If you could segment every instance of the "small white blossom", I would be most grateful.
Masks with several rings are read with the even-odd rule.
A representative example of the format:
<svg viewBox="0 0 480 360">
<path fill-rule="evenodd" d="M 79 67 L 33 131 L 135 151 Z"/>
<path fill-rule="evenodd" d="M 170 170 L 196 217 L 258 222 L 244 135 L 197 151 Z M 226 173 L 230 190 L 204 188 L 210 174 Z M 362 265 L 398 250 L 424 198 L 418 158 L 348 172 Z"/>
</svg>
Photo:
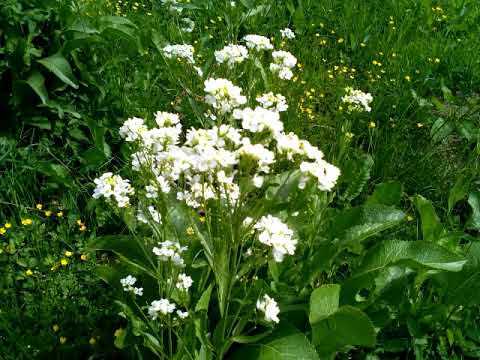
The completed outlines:
<svg viewBox="0 0 480 360">
<path fill-rule="evenodd" d="M 346 95 L 342 97 L 342 102 L 348 105 L 347 108 L 349 112 L 357 111 L 360 112 L 362 111 L 371 112 L 370 104 L 373 100 L 373 96 L 369 93 L 365 93 L 360 90 L 356 90 L 350 87 L 345 88 Z"/>
<path fill-rule="evenodd" d="M 271 215 L 267 215 L 262 217 L 255 225 L 254 228 L 260 232 L 258 238 L 261 243 L 272 247 L 272 252 L 275 262 L 282 262 L 285 255 L 293 255 L 296 248 L 297 240 L 293 238 L 293 231 L 278 218 Z"/>
<path fill-rule="evenodd" d="M 242 45 L 231 44 L 224 47 L 223 49 L 215 51 L 215 58 L 217 62 L 221 64 L 226 63 L 230 68 L 234 65 L 242 62 L 248 58 L 248 52 L 247 48 Z"/>
<path fill-rule="evenodd" d="M 278 75 L 280 79 L 286 80 L 290 80 L 293 76 L 293 72 L 290 70 L 297 64 L 297 60 L 290 52 L 279 50 L 281 51 L 273 51 L 272 55 L 274 62 L 270 64 L 270 71 Z"/>
<path fill-rule="evenodd" d="M 293 39 L 295 38 L 295 34 L 291 29 L 287 28 L 280 30 L 282 38 Z"/>
<path fill-rule="evenodd" d="M 132 292 L 134 294 L 138 296 L 142 296 L 143 294 L 143 288 L 140 288 L 134 287 L 135 283 L 136 283 L 137 279 L 131 275 L 128 275 L 127 277 L 120 279 L 120 282 L 122 286 L 124 291 L 128 292 Z"/>
<path fill-rule="evenodd" d="M 184 267 L 184 261 L 181 255 L 185 250 L 186 252 L 187 247 L 183 247 L 177 242 L 167 240 L 163 242 L 158 243 L 161 247 L 154 247 L 152 251 L 156 255 L 158 256 L 161 261 L 167 261 L 171 260 L 176 266 Z"/>
<path fill-rule="evenodd" d="M 120 129 L 119 128 L 119 133 L 122 138 L 125 138 L 126 141 L 131 142 L 138 140 L 141 136 L 141 134 L 148 130 L 147 126 L 144 124 L 144 120 L 140 118 L 133 117 L 126 120 Z"/>
<path fill-rule="evenodd" d="M 176 312 L 180 319 L 184 319 L 188 317 L 189 314 L 188 311 L 185 311 L 177 310 L 177 312 Z"/>
<path fill-rule="evenodd" d="M 141 210 L 143 209 L 138 209 L 137 215 L 137 219 L 142 222 L 147 224 L 150 220 L 151 220 L 157 223 L 161 223 L 161 214 L 152 206 L 148 206 L 148 211 L 150 215 L 148 216 Z"/>
<path fill-rule="evenodd" d="M 176 287 L 181 290 L 187 290 L 192 286 L 193 282 L 192 278 L 189 276 L 183 273 L 178 276 L 177 284 L 176 282 Z"/>
<path fill-rule="evenodd" d="M 281 122 L 279 113 L 276 111 L 269 110 L 262 107 L 256 107 L 255 109 L 247 108 L 241 110 L 237 108 L 233 113 L 234 118 L 242 120 L 242 128 L 250 131 L 254 133 L 268 131 L 274 135 L 281 133 L 283 130 L 283 123 Z"/>
<path fill-rule="evenodd" d="M 124 180 L 118 175 L 114 175 L 110 172 L 106 172 L 101 177 L 94 180 L 96 187 L 94 190 L 93 196 L 96 200 L 101 197 L 105 197 L 108 201 L 113 197 L 117 203 L 117 206 L 121 208 L 129 206 L 129 195 L 134 193 L 134 189 L 130 186 L 129 180 Z"/>
<path fill-rule="evenodd" d="M 280 320 L 278 317 L 280 310 L 278 306 L 276 301 L 272 298 L 265 294 L 263 298 L 258 300 L 256 306 L 258 310 L 264 313 L 265 319 L 265 321 L 278 323 Z"/>
<path fill-rule="evenodd" d="M 260 103 L 263 108 L 280 112 L 286 111 L 288 108 L 285 97 L 283 95 L 279 94 L 273 94 L 273 92 L 269 92 L 262 95 L 256 98 L 257 102 Z"/>
<path fill-rule="evenodd" d="M 268 38 L 264 36 L 253 34 L 249 34 L 251 35 L 247 35 L 242 39 L 244 39 L 248 48 L 253 49 L 257 51 L 264 50 L 272 50 L 273 46 Z"/>
<path fill-rule="evenodd" d="M 178 114 L 166 112 L 157 111 L 155 114 L 155 120 L 158 126 L 161 127 L 170 127 L 179 124 L 180 120 Z"/>
<path fill-rule="evenodd" d="M 195 24 L 193 20 L 189 18 L 183 18 L 180 20 L 181 24 L 180 30 L 185 32 L 190 33 L 194 30 L 195 26 Z"/>
<path fill-rule="evenodd" d="M 170 314 L 174 312 L 176 308 L 176 304 L 172 303 L 167 299 L 159 299 L 161 300 L 156 300 L 152 302 L 148 309 L 148 313 L 152 320 L 156 320 L 158 318 L 159 314 L 162 315 L 166 315 Z"/>
<path fill-rule="evenodd" d="M 186 44 L 175 44 L 173 45 L 169 45 L 165 46 L 162 50 L 162 52 L 166 58 L 171 59 L 175 59 L 177 58 L 184 59 L 188 62 L 192 64 L 196 63 L 195 62 L 193 55 L 194 54 L 194 50 L 193 46 Z"/>
<path fill-rule="evenodd" d="M 222 114 L 230 112 L 239 106 L 245 104 L 247 100 L 245 96 L 241 95 L 242 89 L 228 80 L 219 78 L 220 79 L 209 78 L 204 83 L 205 87 L 204 90 L 206 93 L 205 102 L 221 112 Z"/>
<path fill-rule="evenodd" d="M 300 170 L 302 174 L 299 183 L 299 188 L 303 189 L 310 178 L 315 178 L 317 181 L 317 186 L 319 190 L 326 191 L 330 191 L 335 185 L 340 174 L 340 169 L 333 165 L 321 159 L 314 162 L 302 162 L 300 165 Z"/>
</svg>

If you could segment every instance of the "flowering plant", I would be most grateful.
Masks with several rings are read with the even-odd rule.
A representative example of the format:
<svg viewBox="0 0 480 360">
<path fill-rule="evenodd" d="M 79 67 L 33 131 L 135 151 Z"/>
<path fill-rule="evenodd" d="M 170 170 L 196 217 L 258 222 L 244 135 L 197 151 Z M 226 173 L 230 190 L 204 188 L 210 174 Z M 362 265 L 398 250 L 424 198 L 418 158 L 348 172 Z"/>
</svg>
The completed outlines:
<svg viewBox="0 0 480 360">
<path fill-rule="evenodd" d="M 183 129 L 183 114 L 160 111 L 154 114 L 154 121 L 137 118 L 126 119 L 119 132 L 131 150 L 131 175 L 129 180 L 109 172 L 95 180 L 94 198 L 103 198 L 122 213 L 130 230 L 130 236 L 99 238 L 93 244 L 96 248 L 114 250 L 124 261 L 124 266 L 108 272 L 104 278 L 122 290 L 123 300 L 118 302 L 134 336 L 142 338 L 144 345 L 160 358 L 219 358 L 252 350 L 247 344 L 256 343 L 281 351 L 293 346 L 304 359 L 318 359 L 317 353 L 331 355 L 348 345 L 374 346 L 375 329 L 365 313 L 356 307 L 360 289 L 357 283 L 346 281 L 346 288 L 328 282 L 337 282 L 337 273 L 343 265 L 341 255 L 362 253 L 364 240 L 401 222 L 405 214 L 378 198 L 367 206 L 342 210 L 331 207 L 340 173 L 339 168 L 328 162 L 320 149 L 291 132 L 287 132 L 282 121 L 288 107 L 286 99 L 274 86 L 280 81 L 289 81 L 297 60 L 290 52 L 272 51 L 270 69 L 274 80 L 257 93 L 252 85 L 245 91 L 231 80 L 209 76 L 204 81 L 205 127 Z M 240 66 L 251 67 L 250 60 L 257 64 L 273 46 L 268 38 L 248 34 L 244 39 L 247 47 L 231 44 L 214 53 L 219 69 Z M 288 323 L 295 317 L 303 323 L 306 311 L 311 331 L 311 341 Z M 340 198 L 351 200 L 361 192 L 361 188 L 353 188 L 349 185 Z M 328 321 L 339 322 L 334 332 L 329 331 Z M 193 50 L 185 57 L 183 50 L 176 55 L 193 60 Z M 119 336 L 118 343 L 123 347 L 127 339 Z M 356 99 L 344 98 L 344 102 L 357 104 Z M 360 103 L 368 105 L 371 96 Z"/>
</svg>

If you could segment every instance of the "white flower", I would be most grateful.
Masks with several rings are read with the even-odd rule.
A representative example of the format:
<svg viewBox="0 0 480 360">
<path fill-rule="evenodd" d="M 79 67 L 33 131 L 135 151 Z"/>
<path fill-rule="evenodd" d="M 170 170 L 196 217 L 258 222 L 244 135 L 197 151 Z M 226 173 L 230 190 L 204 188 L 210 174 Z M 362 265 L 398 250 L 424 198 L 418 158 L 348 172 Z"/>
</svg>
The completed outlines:
<svg viewBox="0 0 480 360">
<path fill-rule="evenodd" d="M 142 296 L 143 294 L 143 288 L 139 288 L 132 286 L 136 283 L 137 279 L 134 277 L 130 275 L 127 276 L 127 277 L 120 279 L 120 282 L 122 286 L 124 291 L 128 292 L 132 292 L 134 294 L 138 296 Z"/>
<path fill-rule="evenodd" d="M 179 317 L 179 318 L 183 319 L 187 318 L 189 314 L 188 311 L 185 311 L 177 310 L 177 312 L 176 312 Z"/>
<path fill-rule="evenodd" d="M 167 315 L 172 313 L 176 310 L 176 306 L 173 302 L 172 304 L 168 299 L 159 299 L 161 300 L 156 300 L 152 302 L 148 309 L 148 313 L 152 320 L 156 320 L 158 318 L 159 314 L 163 315 Z"/>
<path fill-rule="evenodd" d="M 185 251 L 188 247 L 183 247 L 177 242 L 167 240 L 163 242 L 158 243 L 161 247 L 154 247 L 152 251 L 156 255 L 158 256 L 161 261 L 167 261 L 171 260 L 176 266 L 184 267 L 184 261 L 181 256 L 181 253 Z"/>
<path fill-rule="evenodd" d="M 244 39 L 248 48 L 253 49 L 257 51 L 264 50 L 269 50 L 273 49 L 273 46 L 268 38 L 264 36 L 252 34 L 248 35 L 247 35 L 242 39 Z"/>
<path fill-rule="evenodd" d="M 96 200 L 102 196 L 109 200 L 113 197 L 117 203 L 117 206 L 121 208 L 129 206 L 129 199 L 128 195 L 133 194 L 134 190 L 131 186 L 128 180 L 124 180 L 118 175 L 114 175 L 110 172 L 106 172 L 101 177 L 94 180 L 96 187 L 94 190 L 93 196 Z"/>
<path fill-rule="evenodd" d="M 251 144 L 249 138 L 244 138 L 242 147 L 238 150 L 238 154 L 242 157 L 251 159 L 257 162 L 258 170 L 259 172 L 268 173 L 270 172 L 270 167 L 275 161 L 275 154 L 266 148 L 261 144 Z"/>
<path fill-rule="evenodd" d="M 142 133 L 148 130 L 147 126 L 144 124 L 144 120 L 140 118 L 133 117 L 126 120 L 119 130 L 119 133 L 122 138 L 125 138 L 126 141 L 131 142 L 138 140 L 141 136 Z"/>
<path fill-rule="evenodd" d="M 155 120 L 158 126 L 161 127 L 170 127 L 179 124 L 180 120 L 178 114 L 166 112 L 157 111 L 155 114 Z"/>
<path fill-rule="evenodd" d="M 187 290 L 192 286 L 193 282 L 192 278 L 189 276 L 183 273 L 178 276 L 177 284 L 176 282 L 176 287 L 181 290 Z"/>
<path fill-rule="evenodd" d="M 369 93 L 365 93 L 360 90 L 356 90 L 351 87 L 345 87 L 346 95 L 342 97 L 342 102 L 349 105 L 347 108 L 349 112 L 356 111 L 362 111 L 371 112 L 370 104 L 373 100 L 373 96 Z"/>
<path fill-rule="evenodd" d="M 279 78 L 283 80 L 290 80 L 293 76 L 293 72 L 289 69 L 291 69 L 297 64 L 297 60 L 290 52 L 279 50 L 281 51 L 273 51 L 272 55 L 274 62 L 270 64 L 270 71 L 278 75 Z"/>
<path fill-rule="evenodd" d="M 146 193 L 146 197 L 150 199 L 154 199 L 158 198 L 158 190 L 156 186 L 154 185 L 149 185 L 145 186 Z"/>
<path fill-rule="evenodd" d="M 175 44 L 173 45 L 169 45 L 165 46 L 162 50 L 162 52 L 166 58 L 170 59 L 174 59 L 178 58 L 188 60 L 186 61 L 194 65 L 195 61 L 193 56 L 194 52 L 194 47 L 188 44 Z"/>
<path fill-rule="evenodd" d="M 202 69 L 200 67 L 196 66 L 193 67 L 199 77 L 203 77 L 204 74 Z"/>
<path fill-rule="evenodd" d="M 183 32 L 191 33 L 194 29 L 195 25 L 194 21 L 189 18 L 183 18 L 180 20 L 181 24 L 180 30 L 185 31 Z"/>
<path fill-rule="evenodd" d="M 257 174 L 255 174 L 252 180 L 255 187 L 260 188 L 263 186 L 264 181 L 264 177 Z"/>
<path fill-rule="evenodd" d="M 256 306 L 258 310 L 264 313 L 265 319 L 265 321 L 278 323 L 280 320 L 278 317 L 280 310 L 278 306 L 276 301 L 272 298 L 265 294 L 263 298 L 258 300 Z"/>
<path fill-rule="evenodd" d="M 242 89 L 234 85 L 230 80 L 209 78 L 204 83 L 205 87 L 204 90 L 207 94 L 205 97 L 205 102 L 224 114 L 230 112 L 235 108 L 246 103 L 247 100 L 245 96 L 241 95 Z"/>
<path fill-rule="evenodd" d="M 282 38 L 293 39 L 295 38 L 295 34 L 291 29 L 287 28 L 280 30 Z"/>
<path fill-rule="evenodd" d="M 222 64 L 226 62 L 228 66 L 232 67 L 234 65 L 242 62 L 248 58 L 248 52 L 247 48 L 242 45 L 231 44 L 226 46 L 222 50 L 215 51 L 215 58 L 218 63 Z"/>
<path fill-rule="evenodd" d="M 247 108 L 241 110 L 237 108 L 233 113 L 234 118 L 242 120 L 242 128 L 250 131 L 254 133 L 268 131 L 274 135 L 281 133 L 283 130 L 283 123 L 281 122 L 279 113 L 275 111 L 270 110 L 260 107 L 256 107 L 255 109 Z"/>
<path fill-rule="evenodd" d="M 142 222 L 147 224 L 149 220 L 151 220 L 157 223 L 161 223 L 161 214 L 152 206 L 148 206 L 148 210 L 150 215 L 147 217 L 143 211 L 142 209 L 138 209 L 137 215 L 137 219 Z"/>
<path fill-rule="evenodd" d="M 256 98 L 257 102 L 261 104 L 263 108 L 280 112 L 286 111 L 288 108 L 285 97 L 283 95 L 279 94 L 273 94 L 273 92 L 269 92 L 262 95 Z"/>
<path fill-rule="evenodd" d="M 310 178 L 315 178 L 317 181 L 317 186 L 319 190 L 324 191 L 328 191 L 332 189 L 335 185 L 340 174 L 340 169 L 333 165 L 321 159 L 314 162 L 302 162 L 300 165 L 300 170 L 302 174 L 299 183 L 299 188 L 303 189 Z"/>
<path fill-rule="evenodd" d="M 286 254 L 293 255 L 296 248 L 297 240 L 293 239 L 293 231 L 278 218 L 271 215 L 267 215 L 262 217 L 255 225 L 254 228 L 260 232 L 258 238 L 261 243 L 272 247 L 272 254 L 276 262 L 281 262 Z"/>
</svg>

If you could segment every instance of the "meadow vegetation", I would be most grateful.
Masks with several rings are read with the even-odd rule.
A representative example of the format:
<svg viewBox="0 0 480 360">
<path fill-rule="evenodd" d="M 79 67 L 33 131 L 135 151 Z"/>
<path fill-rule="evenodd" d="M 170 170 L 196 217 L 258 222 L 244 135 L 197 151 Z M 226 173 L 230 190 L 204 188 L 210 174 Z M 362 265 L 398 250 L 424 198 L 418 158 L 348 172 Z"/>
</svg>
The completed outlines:
<svg viewBox="0 0 480 360">
<path fill-rule="evenodd" d="M 474 0 L 342 0 L 80 0 L 4 0 L 0 8 L 0 264 L 0 359 L 371 359 L 474 359 L 480 357 L 480 93 L 480 4 Z"/>
</svg>

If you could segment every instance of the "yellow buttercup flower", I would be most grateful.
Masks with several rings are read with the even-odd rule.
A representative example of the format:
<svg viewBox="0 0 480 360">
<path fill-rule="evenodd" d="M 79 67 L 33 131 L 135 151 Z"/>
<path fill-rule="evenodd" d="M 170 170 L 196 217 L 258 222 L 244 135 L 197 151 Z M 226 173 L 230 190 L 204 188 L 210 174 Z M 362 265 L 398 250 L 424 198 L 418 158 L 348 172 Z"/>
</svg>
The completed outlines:
<svg viewBox="0 0 480 360">
<path fill-rule="evenodd" d="M 83 254 L 80 256 L 80 258 L 82 261 L 86 261 L 88 259 L 87 255 Z"/>
<path fill-rule="evenodd" d="M 52 329 L 54 332 L 58 332 L 60 328 L 58 324 L 54 324 L 52 327 Z"/>
<path fill-rule="evenodd" d="M 368 127 L 372 129 L 376 127 L 376 123 L 372 121 L 370 123 L 369 121 Z"/>
<path fill-rule="evenodd" d="M 63 215 L 64 215 L 62 211 L 61 211 L 56 214 L 58 218 L 59 217 L 63 217 Z"/>
<path fill-rule="evenodd" d="M 26 226 L 27 225 L 31 225 L 33 223 L 32 219 L 28 219 L 30 218 L 26 219 L 22 219 L 21 221 L 22 225 Z"/>
<path fill-rule="evenodd" d="M 48 210 L 47 209 L 44 213 L 46 217 L 50 217 L 52 215 L 52 211 Z"/>
<path fill-rule="evenodd" d="M 67 266 L 69 263 L 70 262 L 66 259 L 62 258 L 60 262 L 61 265 L 63 266 Z"/>
<path fill-rule="evenodd" d="M 73 255 L 73 252 L 69 251 L 65 251 L 65 256 L 70 257 Z"/>
<path fill-rule="evenodd" d="M 63 336 L 62 336 L 59 338 L 59 342 L 62 344 L 64 344 L 67 340 L 67 338 Z"/>
<path fill-rule="evenodd" d="M 188 227 L 186 230 L 186 234 L 189 236 L 193 236 L 194 234 L 194 229 L 192 227 Z"/>
<path fill-rule="evenodd" d="M 43 208 L 43 205 L 39 203 L 37 205 L 36 203 L 36 207 L 39 211 L 40 210 Z"/>
<path fill-rule="evenodd" d="M 32 276 L 33 275 L 33 271 L 30 269 L 29 269 L 25 272 L 27 276 Z"/>
<path fill-rule="evenodd" d="M 114 337 L 118 337 L 121 336 L 124 331 L 124 329 L 122 328 L 118 328 L 114 333 Z"/>
<path fill-rule="evenodd" d="M 87 226 L 84 225 L 80 226 L 79 230 L 83 232 L 84 231 L 86 231 L 86 227 Z"/>
<path fill-rule="evenodd" d="M 12 224 L 10 223 L 5 223 L 4 227 L 7 229 L 11 228 L 12 226 Z"/>
<path fill-rule="evenodd" d="M 408 75 L 406 75 L 405 78 L 406 81 L 410 82 L 411 81 L 411 77 Z"/>
<path fill-rule="evenodd" d="M 7 230 L 6 229 L 5 227 L 1 227 L 0 230 L 0 235 L 1 235 L 5 234 Z"/>
<path fill-rule="evenodd" d="M 411 215 L 407 215 L 406 220 L 409 221 L 409 222 L 414 220 L 414 219 Z"/>
</svg>

